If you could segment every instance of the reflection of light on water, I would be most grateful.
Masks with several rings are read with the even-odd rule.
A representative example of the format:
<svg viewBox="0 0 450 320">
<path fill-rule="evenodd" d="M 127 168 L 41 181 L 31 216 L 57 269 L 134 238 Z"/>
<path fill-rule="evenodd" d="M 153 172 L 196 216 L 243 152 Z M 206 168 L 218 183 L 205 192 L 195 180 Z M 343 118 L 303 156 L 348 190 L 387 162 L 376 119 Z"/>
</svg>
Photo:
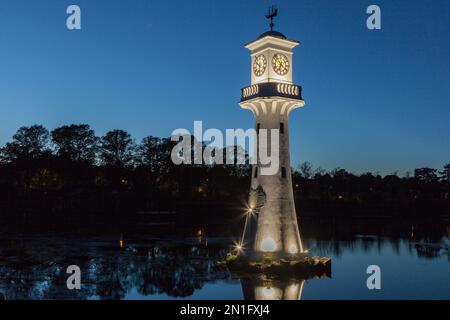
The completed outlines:
<svg viewBox="0 0 450 320">
<path fill-rule="evenodd" d="M 283 292 L 280 288 L 268 286 L 260 286 L 255 288 L 255 299 L 258 300 L 281 300 Z"/>
<path fill-rule="evenodd" d="M 254 289 L 255 296 L 254 297 L 255 300 L 300 300 L 302 293 L 305 280 L 292 280 L 288 282 L 275 283 L 270 283 L 270 285 L 260 286 L 255 286 Z"/>
<path fill-rule="evenodd" d="M 121 249 L 125 247 L 125 244 L 123 238 L 123 234 L 121 234 L 120 237 L 119 242 L 119 246 Z"/>
<path fill-rule="evenodd" d="M 261 250 L 265 252 L 272 252 L 276 251 L 276 244 L 274 240 L 270 237 L 266 237 L 261 243 Z"/>
<path fill-rule="evenodd" d="M 267 287 L 262 290 L 263 294 L 266 298 L 271 299 L 273 298 L 274 292 L 273 288 L 269 287 Z"/>
<path fill-rule="evenodd" d="M 203 229 L 198 229 L 196 232 L 196 236 L 199 244 L 205 244 L 203 245 L 208 246 L 208 240 L 206 236 L 206 231 Z"/>
<path fill-rule="evenodd" d="M 287 300 L 298 300 L 300 299 L 301 291 L 301 287 L 299 283 L 294 282 L 286 287 L 284 299 Z"/>
</svg>

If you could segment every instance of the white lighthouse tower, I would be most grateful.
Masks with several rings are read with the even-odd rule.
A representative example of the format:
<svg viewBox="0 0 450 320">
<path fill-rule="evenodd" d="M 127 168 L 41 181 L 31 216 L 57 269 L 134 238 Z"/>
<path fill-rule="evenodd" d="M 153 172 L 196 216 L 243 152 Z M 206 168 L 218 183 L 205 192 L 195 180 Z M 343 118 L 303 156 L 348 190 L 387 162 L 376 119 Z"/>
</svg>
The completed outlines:
<svg viewBox="0 0 450 320">
<path fill-rule="evenodd" d="M 273 30 L 273 19 L 277 14 L 277 9 L 272 9 L 267 17 L 271 20 L 270 31 L 263 33 L 257 39 L 244 46 L 251 52 L 251 82 L 250 86 L 243 88 L 241 97 L 240 106 L 253 112 L 258 141 L 260 137 L 259 131 L 266 128 L 268 139 L 272 139 L 271 129 L 279 129 L 279 167 L 277 173 L 270 175 L 261 175 L 261 170 L 265 165 L 261 163 L 258 156 L 258 163 L 252 166 L 252 175 L 249 202 L 249 210 L 247 215 L 241 244 L 244 253 L 253 256 L 258 256 L 269 253 L 275 257 L 284 257 L 295 256 L 303 252 L 297 220 L 292 187 L 289 140 L 289 128 L 288 121 L 289 113 L 296 108 L 304 106 L 304 102 L 301 95 L 301 87 L 293 83 L 293 48 L 297 46 L 299 42 L 288 38 L 281 33 Z M 271 143 L 267 143 L 267 154 L 271 154 Z"/>
</svg>

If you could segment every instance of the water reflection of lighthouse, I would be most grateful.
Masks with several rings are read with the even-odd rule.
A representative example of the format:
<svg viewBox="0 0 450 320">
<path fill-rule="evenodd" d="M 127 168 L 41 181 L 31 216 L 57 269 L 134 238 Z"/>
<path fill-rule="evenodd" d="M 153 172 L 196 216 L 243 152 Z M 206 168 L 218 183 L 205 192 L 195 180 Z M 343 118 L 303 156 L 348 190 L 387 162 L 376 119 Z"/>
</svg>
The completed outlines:
<svg viewBox="0 0 450 320">
<path fill-rule="evenodd" d="M 280 281 L 265 280 L 260 278 L 242 278 L 241 282 L 243 294 L 245 300 L 300 300 L 304 286 L 305 280 L 301 279 L 295 279 Z"/>
</svg>

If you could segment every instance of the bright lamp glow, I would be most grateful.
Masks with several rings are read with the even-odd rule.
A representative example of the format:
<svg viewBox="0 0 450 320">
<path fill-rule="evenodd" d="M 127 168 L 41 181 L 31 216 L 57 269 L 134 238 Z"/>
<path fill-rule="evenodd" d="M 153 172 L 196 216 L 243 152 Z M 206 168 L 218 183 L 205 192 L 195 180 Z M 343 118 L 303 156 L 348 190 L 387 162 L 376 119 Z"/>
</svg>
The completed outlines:
<svg viewBox="0 0 450 320">
<path fill-rule="evenodd" d="M 244 246 L 243 243 L 236 243 L 235 241 L 234 245 L 234 249 L 240 252 L 242 252 L 244 250 Z"/>
<path fill-rule="evenodd" d="M 289 247 L 289 252 L 292 254 L 296 254 L 298 253 L 298 249 L 296 245 L 295 244 L 291 244 Z"/>
<path fill-rule="evenodd" d="M 276 251 L 276 244 L 274 240 L 272 238 L 268 237 L 264 239 L 263 240 L 261 243 L 261 250 L 265 252 L 272 252 Z"/>
<path fill-rule="evenodd" d="M 293 293 L 297 292 L 299 288 L 299 284 L 297 283 L 293 283 L 289 285 L 288 290 L 292 293 Z"/>
</svg>

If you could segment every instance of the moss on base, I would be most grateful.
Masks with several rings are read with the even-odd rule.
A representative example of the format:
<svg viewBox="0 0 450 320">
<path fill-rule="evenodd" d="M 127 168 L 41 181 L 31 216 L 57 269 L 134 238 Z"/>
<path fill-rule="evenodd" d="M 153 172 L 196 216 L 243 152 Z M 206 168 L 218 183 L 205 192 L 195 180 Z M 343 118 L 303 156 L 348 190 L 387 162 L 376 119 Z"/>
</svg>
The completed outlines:
<svg viewBox="0 0 450 320">
<path fill-rule="evenodd" d="M 256 261 L 236 254 L 228 254 L 225 262 L 230 271 L 239 274 L 264 274 L 280 278 L 296 276 L 306 279 L 325 276 L 331 278 L 331 258 L 304 255 L 291 259 L 275 259 L 269 256 L 265 256 L 260 260 Z"/>
</svg>

